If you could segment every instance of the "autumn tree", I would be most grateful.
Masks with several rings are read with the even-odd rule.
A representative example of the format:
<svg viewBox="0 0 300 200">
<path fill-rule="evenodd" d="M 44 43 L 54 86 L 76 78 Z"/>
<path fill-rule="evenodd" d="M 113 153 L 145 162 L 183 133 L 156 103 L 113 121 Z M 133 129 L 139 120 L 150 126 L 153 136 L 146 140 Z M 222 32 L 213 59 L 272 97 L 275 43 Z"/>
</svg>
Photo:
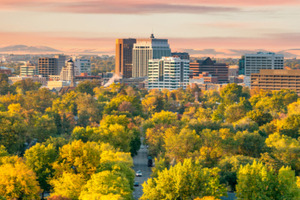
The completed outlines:
<svg viewBox="0 0 300 200">
<path fill-rule="evenodd" d="M 75 200 L 79 198 L 82 188 L 86 183 L 86 181 L 83 175 L 81 174 L 76 174 L 65 172 L 63 172 L 62 176 L 58 178 L 54 179 L 53 178 L 50 182 L 53 187 L 53 191 L 51 194 L 51 196 L 60 196 L 69 198 Z"/>
<path fill-rule="evenodd" d="M 169 169 L 170 170 L 166 169 L 158 173 L 158 177 L 149 179 L 147 182 L 143 184 L 143 191 L 144 193 L 140 200 L 153 199 L 170 199 L 168 200 L 177 199 L 192 199 L 198 197 L 210 196 L 219 197 L 225 195 L 225 190 L 224 186 L 219 183 L 219 177 L 218 172 L 220 171 L 216 168 L 210 169 L 206 168 L 202 168 L 199 164 L 192 162 L 191 159 L 186 159 L 183 163 L 179 163 Z"/>
<path fill-rule="evenodd" d="M 50 186 L 48 182 L 53 176 L 53 172 L 54 172 L 52 165 L 55 162 L 57 155 L 56 149 L 54 148 L 52 144 L 48 145 L 49 146 L 42 145 L 38 143 L 39 144 L 37 144 L 26 151 L 24 156 L 26 165 L 35 172 L 38 178 L 39 183 L 41 187 L 44 191 L 50 191 Z"/>
<path fill-rule="evenodd" d="M 287 167 L 282 167 L 277 174 L 271 169 L 269 169 L 261 163 L 254 161 L 252 165 L 241 166 L 237 174 L 238 182 L 236 186 L 237 191 L 236 194 L 239 199 L 251 199 L 260 200 L 273 199 L 284 200 L 286 199 L 295 200 L 300 198 L 300 190 L 296 184 L 296 177 L 294 171 Z"/>
<path fill-rule="evenodd" d="M 112 199 L 118 198 L 120 197 L 125 200 L 131 200 L 132 198 L 132 191 L 129 182 L 126 178 L 125 176 L 120 173 L 112 171 L 103 171 L 92 175 L 92 177 L 91 178 L 83 188 L 79 199 L 85 200 L 86 199 L 103 199 L 107 197 L 111 198 Z"/>
<path fill-rule="evenodd" d="M 30 168 L 25 165 L 21 158 L 17 159 L 14 159 L 13 162 L 4 162 L 0 167 L 0 195 L 8 199 L 25 199 L 23 200 L 39 199 L 39 195 L 41 190 L 37 181 L 36 180 L 37 178 L 34 172 Z M 10 160 L 6 159 L 8 161 Z"/>
</svg>

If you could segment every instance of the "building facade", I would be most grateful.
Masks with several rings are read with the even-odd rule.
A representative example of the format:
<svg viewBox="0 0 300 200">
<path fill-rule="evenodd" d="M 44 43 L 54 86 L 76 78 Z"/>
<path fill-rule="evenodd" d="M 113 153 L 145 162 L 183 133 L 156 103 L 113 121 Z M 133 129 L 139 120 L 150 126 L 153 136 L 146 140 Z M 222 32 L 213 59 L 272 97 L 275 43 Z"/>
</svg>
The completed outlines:
<svg viewBox="0 0 300 200">
<path fill-rule="evenodd" d="M 207 72 L 213 76 L 218 78 L 218 83 L 228 83 L 228 66 L 224 63 L 216 63 L 213 61 L 208 57 L 207 59 L 203 60 L 196 60 L 198 61 L 194 63 L 190 63 L 190 78 L 197 77 L 204 72 Z"/>
<path fill-rule="evenodd" d="M 50 74 L 51 75 L 59 75 L 58 62 L 59 61 L 55 58 L 49 58 L 45 57 L 43 58 L 39 58 L 38 67 L 38 73 L 44 77 L 48 78 Z"/>
<path fill-rule="evenodd" d="M 136 43 L 134 44 L 133 51 L 133 58 L 132 77 L 144 77 L 148 75 L 148 68 L 149 60 L 155 59 L 159 59 L 163 57 L 167 57 L 171 56 L 171 50 L 169 46 L 168 41 L 167 39 L 156 39 L 152 33 L 151 38 L 147 39 L 137 39 Z"/>
<path fill-rule="evenodd" d="M 70 86 L 73 87 L 74 87 L 75 81 L 75 76 L 74 63 L 71 58 L 68 62 L 67 60 L 66 66 L 61 70 L 60 79 L 61 81 L 65 81 L 70 82 Z"/>
<path fill-rule="evenodd" d="M 74 62 L 75 68 L 75 75 L 78 76 L 82 74 L 83 73 L 89 75 L 91 75 L 91 63 L 89 59 L 84 59 L 76 58 Z"/>
<path fill-rule="evenodd" d="M 20 76 L 33 76 L 38 75 L 38 71 L 37 66 L 36 66 L 28 61 L 28 63 L 27 61 L 24 65 L 20 66 Z"/>
<path fill-rule="evenodd" d="M 258 54 L 246 54 L 240 59 L 239 64 L 239 73 L 249 77 L 253 73 L 259 73 L 261 69 L 283 69 L 284 67 L 284 56 L 280 54 L 276 54 L 271 52 L 267 53 L 261 52 L 256 53 Z"/>
<path fill-rule="evenodd" d="M 132 76 L 132 59 L 133 47 L 136 42 L 136 39 L 128 38 L 130 39 L 117 39 L 116 42 L 116 46 L 115 65 L 115 74 L 116 74 L 120 77 L 127 78 L 131 78 Z"/>
<path fill-rule="evenodd" d="M 160 59 L 155 59 L 149 60 L 148 77 L 147 89 L 165 89 L 174 90 L 182 87 L 184 90 L 189 83 L 189 60 L 181 60 L 180 58 L 174 57 L 164 57 Z"/>
<path fill-rule="evenodd" d="M 259 71 L 261 72 L 259 73 L 255 73 L 251 74 L 251 88 L 257 88 L 267 90 L 275 90 L 288 89 L 295 90 L 299 95 L 300 93 L 300 70 L 267 70 L 263 69 Z"/>
<path fill-rule="evenodd" d="M 57 59 L 57 64 L 58 70 L 57 75 L 59 75 L 62 69 L 65 65 L 66 60 L 66 56 L 62 55 L 55 55 L 57 56 L 53 57 Z"/>
</svg>

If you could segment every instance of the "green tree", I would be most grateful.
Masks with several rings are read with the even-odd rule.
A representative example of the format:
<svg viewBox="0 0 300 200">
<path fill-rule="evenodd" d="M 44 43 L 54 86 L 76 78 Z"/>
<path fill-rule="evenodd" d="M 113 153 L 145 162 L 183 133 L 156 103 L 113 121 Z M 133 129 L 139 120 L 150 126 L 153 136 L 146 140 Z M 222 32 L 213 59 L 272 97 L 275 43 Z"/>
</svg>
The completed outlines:
<svg viewBox="0 0 300 200">
<path fill-rule="evenodd" d="M 53 176 L 53 172 L 54 172 L 52 165 L 55 162 L 57 155 L 56 149 L 54 148 L 52 144 L 48 145 L 49 146 L 42 145 L 38 143 L 39 144 L 37 144 L 26 151 L 24 156 L 26 165 L 35 172 L 38 178 L 41 188 L 45 191 L 50 191 L 50 186 L 48 182 Z"/>
<path fill-rule="evenodd" d="M 102 199 L 109 196 L 110 198 L 115 199 L 116 197 L 120 197 L 125 200 L 131 200 L 132 198 L 132 191 L 128 180 L 121 173 L 110 171 L 103 171 L 92 175 L 92 177 L 91 178 L 83 188 L 79 199 L 85 200 L 86 199 L 91 199 L 95 200 L 98 199 Z"/>
<path fill-rule="evenodd" d="M 271 199 L 282 200 L 288 199 L 293 200 L 299 199 L 300 191 L 296 184 L 296 180 L 295 173 L 289 168 L 284 168 L 284 167 L 280 169 L 278 175 L 271 169 L 269 169 L 261 163 L 254 161 L 252 165 L 241 166 L 237 174 L 238 180 L 236 187 L 237 191 L 236 194 L 238 199 L 261 200 L 267 200 Z"/>
<path fill-rule="evenodd" d="M 150 179 L 145 183 L 143 185 L 143 191 L 144 193 L 140 200 L 153 199 L 166 199 L 170 200 L 177 199 L 192 199 L 198 197 L 210 196 L 219 197 L 225 195 L 226 191 L 223 185 L 219 184 L 219 177 L 218 172 L 220 171 L 216 168 L 210 169 L 206 168 L 202 168 L 201 165 L 197 164 L 193 162 L 189 159 L 183 161 L 183 163 L 179 163 L 172 167 L 168 170 L 166 169 L 161 172 L 158 172 L 158 177 Z"/>
</svg>

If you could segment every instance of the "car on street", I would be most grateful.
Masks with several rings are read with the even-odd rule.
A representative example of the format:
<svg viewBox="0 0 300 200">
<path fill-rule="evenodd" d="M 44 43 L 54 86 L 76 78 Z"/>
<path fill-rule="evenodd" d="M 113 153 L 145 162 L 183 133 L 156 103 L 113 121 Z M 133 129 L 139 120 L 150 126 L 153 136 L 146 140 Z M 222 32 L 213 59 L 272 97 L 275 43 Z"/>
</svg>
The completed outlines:
<svg viewBox="0 0 300 200">
<path fill-rule="evenodd" d="M 136 177 L 142 177 L 142 173 L 141 170 L 138 170 L 136 173 Z"/>
<path fill-rule="evenodd" d="M 138 187 L 139 186 L 139 182 L 137 181 L 134 182 L 134 187 Z"/>
</svg>

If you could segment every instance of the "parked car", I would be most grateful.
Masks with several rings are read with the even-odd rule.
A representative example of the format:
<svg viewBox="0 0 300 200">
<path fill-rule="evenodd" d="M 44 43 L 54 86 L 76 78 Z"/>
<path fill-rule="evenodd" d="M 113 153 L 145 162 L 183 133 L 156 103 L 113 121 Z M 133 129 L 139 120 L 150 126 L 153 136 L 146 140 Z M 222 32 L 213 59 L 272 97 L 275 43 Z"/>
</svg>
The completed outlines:
<svg viewBox="0 0 300 200">
<path fill-rule="evenodd" d="M 138 187 L 139 186 L 139 182 L 137 181 L 134 182 L 134 187 Z"/>
<path fill-rule="evenodd" d="M 138 170 L 136 173 L 136 177 L 142 177 L 142 173 L 141 170 Z"/>
</svg>

